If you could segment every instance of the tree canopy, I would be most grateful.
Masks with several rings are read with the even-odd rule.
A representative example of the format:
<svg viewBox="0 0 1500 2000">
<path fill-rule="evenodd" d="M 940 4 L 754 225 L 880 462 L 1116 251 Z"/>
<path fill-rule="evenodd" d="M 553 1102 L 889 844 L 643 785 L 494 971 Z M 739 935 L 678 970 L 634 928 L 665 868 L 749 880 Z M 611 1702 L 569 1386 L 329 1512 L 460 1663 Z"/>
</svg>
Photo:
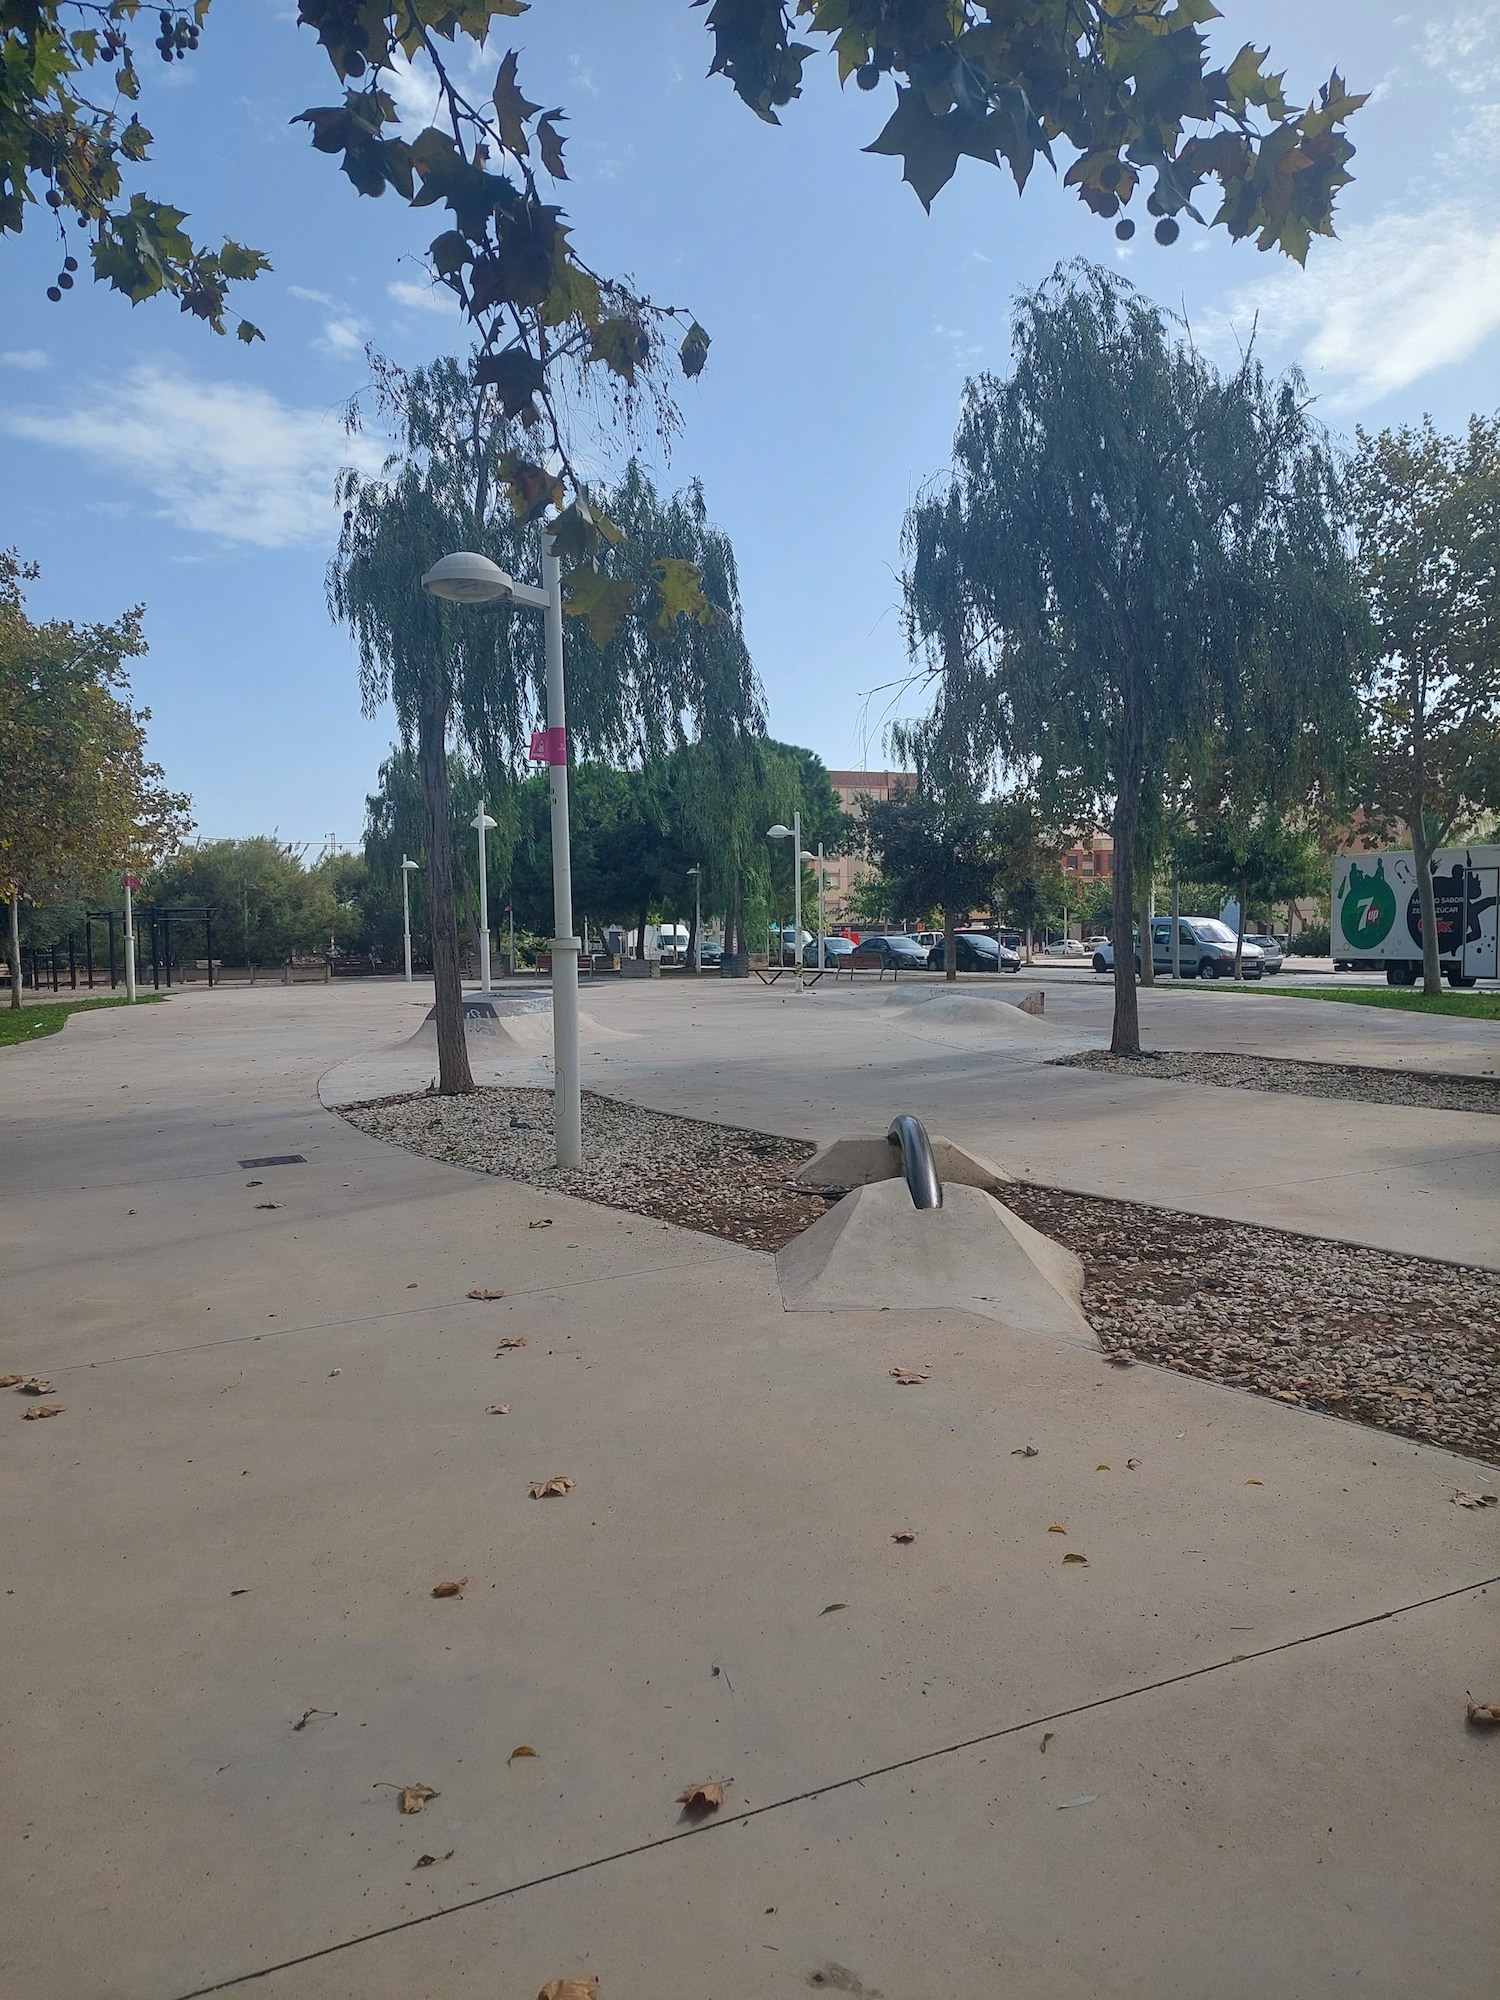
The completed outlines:
<svg viewBox="0 0 1500 2000">
<path fill-rule="evenodd" d="M 1138 192 L 1163 244 L 1178 237 L 1181 215 L 1202 223 L 1202 189 L 1218 184 L 1212 224 L 1303 261 L 1313 236 L 1333 234 L 1333 207 L 1354 150 L 1342 127 L 1361 102 L 1335 72 L 1306 107 L 1289 103 L 1267 53 L 1246 44 L 1225 67 L 1212 66 L 1202 26 L 1219 12 L 1205 0 L 757 0 L 695 0 L 708 8 L 711 66 L 766 121 L 798 97 L 805 65 L 822 55 L 866 92 L 893 86 L 896 105 L 867 150 L 901 158 L 904 178 L 928 205 L 965 157 L 1008 170 L 1023 190 L 1038 155 L 1055 170 L 1066 147 L 1065 184 L 1125 238 Z M 299 0 L 296 20 L 323 48 L 341 93 L 295 118 L 362 196 L 392 195 L 444 224 L 426 247 L 431 279 L 454 296 L 477 335 L 480 374 L 521 429 L 500 468 L 521 519 L 557 512 L 589 554 L 601 530 L 573 460 L 563 392 L 568 382 L 607 384 L 628 405 L 664 394 L 668 349 L 685 377 L 702 372 L 710 335 L 686 309 L 659 306 L 630 282 L 595 271 L 580 254 L 555 189 L 567 180 L 565 114 L 526 97 L 514 48 L 501 58 L 488 94 L 473 89 L 459 44 L 484 45 L 495 24 L 527 14 L 529 0 Z M 228 239 L 215 251 L 191 240 L 186 207 L 125 186 L 126 172 L 148 160 L 153 137 L 137 115 L 140 0 L 5 0 L 0 22 L 0 231 L 20 231 L 39 191 L 59 230 L 62 267 L 49 293 L 58 300 L 75 282 L 69 225 L 85 231 L 96 277 L 136 302 L 161 294 L 223 333 L 230 289 L 270 268 L 265 254 Z M 197 51 L 211 0 L 169 0 L 156 10 L 155 53 L 170 67 Z M 394 81 L 410 63 L 429 64 L 438 84 L 433 122 L 411 140 L 401 136 Z M 238 319 L 241 340 L 261 338 L 253 321 Z"/>
<path fill-rule="evenodd" d="M 163 770 L 146 756 L 147 710 L 132 707 L 126 662 L 146 651 L 138 606 L 113 623 L 81 627 L 58 619 L 35 624 L 26 614 L 23 585 L 37 575 L 11 552 L 0 551 L 0 889 L 12 908 L 12 1002 L 20 1005 L 15 915 L 19 901 L 56 897 L 81 889 L 105 874 L 144 865 L 175 847 L 190 829 L 189 800 L 166 787 Z"/>
</svg>

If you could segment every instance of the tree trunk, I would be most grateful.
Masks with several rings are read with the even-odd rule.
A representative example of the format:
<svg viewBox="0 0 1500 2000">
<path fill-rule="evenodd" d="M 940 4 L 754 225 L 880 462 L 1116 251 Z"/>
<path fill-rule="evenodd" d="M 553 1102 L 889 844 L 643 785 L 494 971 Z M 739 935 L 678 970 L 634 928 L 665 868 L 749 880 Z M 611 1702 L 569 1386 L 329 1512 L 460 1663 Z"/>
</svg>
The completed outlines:
<svg viewBox="0 0 1500 2000">
<path fill-rule="evenodd" d="M 10 982 L 10 1006 L 14 1009 L 22 1008 L 22 977 L 19 930 L 19 888 L 13 885 L 10 892 L 8 934 L 8 959 Z"/>
<path fill-rule="evenodd" d="M 637 961 L 643 961 L 646 957 L 645 935 L 647 919 L 643 914 L 638 920 L 634 955 Z"/>
<path fill-rule="evenodd" d="M 943 962 L 945 979 L 950 982 L 956 982 L 957 969 L 954 912 L 951 907 L 943 906 Z"/>
<path fill-rule="evenodd" d="M 1238 911 L 1236 945 L 1233 972 L 1233 976 L 1236 981 L 1243 981 L 1242 958 L 1247 916 L 1247 886 L 1241 883 L 1237 888 Z"/>
<path fill-rule="evenodd" d="M 1135 839 L 1139 817 L 1144 766 L 1144 747 L 1139 695 L 1133 685 L 1127 688 L 1117 763 L 1117 793 L 1111 829 L 1113 840 L 1112 917 L 1114 948 L 1114 1007 L 1111 1046 L 1112 1054 L 1137 1055 L 1141 1052 L 1138 1004 L 1132 944 Z"/>
<path fill-rule="evenodd" d="M 440 1093 L 445 1095 L 468 1094 L 475 1089 L 467 1049 L 458 956 L 457 925 L 453 890 L 447 752 L 447 703 L 444 690 L 427 682 L 423 686 L 418 718 L 418 757 L 426 822 L 429 936 L 434 981 Z"/>
<path fill-rule="evenodd" d="M 698 910 L 696 902 L 693 912 L 688 919 L 688 943 L 686 957 L 686 962 L 689 968 L 697 968 L 698 920 Z"/>
<path fill-rule="evenodd" d="M 1431 863 L 1436 844 L 1426 838 L 1421 802 L 1415 802 L 1411 816 L 1414 866 L 1417 880 L 1421 921 L 1424 996 L 1434 996 L 1441 993 L 1442 981 Z"/>
</svg>

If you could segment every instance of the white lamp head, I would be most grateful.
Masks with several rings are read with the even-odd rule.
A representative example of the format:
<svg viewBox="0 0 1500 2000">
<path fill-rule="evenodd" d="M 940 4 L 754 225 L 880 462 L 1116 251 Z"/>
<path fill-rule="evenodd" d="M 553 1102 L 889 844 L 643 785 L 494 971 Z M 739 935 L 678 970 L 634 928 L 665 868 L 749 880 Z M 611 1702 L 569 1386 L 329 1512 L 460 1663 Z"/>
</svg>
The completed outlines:
<svg viewBox="0 0 1500 2000">
<path fill-rule="evenodd" d="M 514 588 L 512 578 L 487 557 L 473 552 L 458 552 L 439 559 L 421 578 L 422 588 L 431 595 L 445 600 L 462 603 L 479 603 L 510 596 Z"/>
<path fill-rule="evenodd" d="M 403 872 L 419 872 L 421 864 L 415 861 L 406 858 L 401 865 Z"/>
<path fill-rule="evenodd" d="M 792 829 L 778 822 L 767 829 L 767 837 L 775 839 L 792 838 Z"/>
<path fill-rule="evenodd" d="M 487 814 L 481 806 L 474 818 L 470 823 L 477 831 L 484 831 L 493 830 L 497 824 L 496 820 Z"/>
<path fill-rule="evenodd" d="M 818 857 L 816 854 L 807 850 L 802 850 L 800 856 L 802 862 L 810 864 L 816 864 Z"/>
</svg>

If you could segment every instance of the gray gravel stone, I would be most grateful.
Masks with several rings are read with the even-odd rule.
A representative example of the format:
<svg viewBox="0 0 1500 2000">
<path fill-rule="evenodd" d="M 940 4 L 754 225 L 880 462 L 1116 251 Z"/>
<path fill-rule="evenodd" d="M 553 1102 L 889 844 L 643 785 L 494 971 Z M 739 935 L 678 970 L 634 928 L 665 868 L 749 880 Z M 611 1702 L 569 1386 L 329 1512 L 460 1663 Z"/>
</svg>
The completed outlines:
<svg viewBox="0 0 1500 2000">
<path fill-rule="evenodd" d="M 1431 1109 L 1500 1114 L 1500 1079 L 1311 1062 L 1293 1059 L 1194 1051 L 1150 1051 L 1137 1056 L 1117 1056 L 1101 1049 L 1058 1058 L 1053 1066 L 1068 1066 L 1148 1080 L 1184 1081 L 1228 1088 Z"/>
</svg>

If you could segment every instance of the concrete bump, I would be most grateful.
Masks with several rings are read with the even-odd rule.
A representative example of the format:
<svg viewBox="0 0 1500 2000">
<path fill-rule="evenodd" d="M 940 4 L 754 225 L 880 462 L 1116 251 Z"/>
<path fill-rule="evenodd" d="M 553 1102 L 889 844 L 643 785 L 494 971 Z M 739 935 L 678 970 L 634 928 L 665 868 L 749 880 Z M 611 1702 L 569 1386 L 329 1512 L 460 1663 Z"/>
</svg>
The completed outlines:
<svg viewBox="0 0 1500 2000">
<path fill-rule="evenodd" d="M 1098 1350 L 1098 1341 L 1081 1311 L 1083 1266 L 1075 1255 L 1023 1222 L 982 1187 L 946 1183 L 942 1209 L 915 1210 L 903 1180 L 885 1180 L 860 1185 L 778 1254 L 776 1264 L 784 1309 L 792 1311 L 948 1308 L 972 1313 L 1013 1330 L 1068 1340 Z"/>
<path fill-rule="evenodd" d="M 902 1152 L 882 1134 L 842 1138 L 821 1149 L 795 1176 L 796 1185 L 810 1188 L 843 1191 L 902 1176 Z M 991 1189 L 1009 1184 L 1014 1178 L 992 1161 L 961 1147 L 939 1134 L 930 1139 L 935 1166 L 945 1190 L 951 1185 Z"/>
</svg>

